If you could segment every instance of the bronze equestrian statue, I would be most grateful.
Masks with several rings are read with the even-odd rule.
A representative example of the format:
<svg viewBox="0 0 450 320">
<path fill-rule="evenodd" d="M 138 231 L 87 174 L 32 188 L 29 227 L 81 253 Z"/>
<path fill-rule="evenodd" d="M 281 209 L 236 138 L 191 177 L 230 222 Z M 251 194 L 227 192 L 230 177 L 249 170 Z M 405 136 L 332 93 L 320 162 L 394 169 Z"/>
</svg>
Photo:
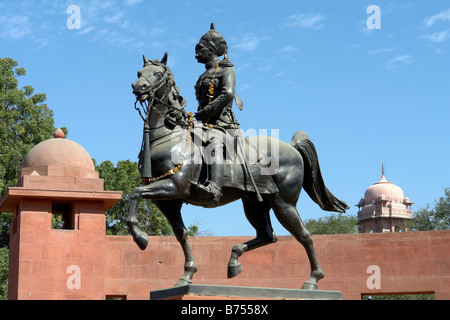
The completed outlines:
<svg viewBox="0 0 450 320">
<path fill-rule="evenodd" d="M 233 98 L 241 108 L 242 103 L 235 93 L 235 73 L 228 59 L 225 39 L 215 29 L 213 24 L 210 31 L 202 37 L 196 48 L 197 62 L 205 64 L 206 70 L 197 82 L 196 89 L 199 105 L 196 115 L 198 122 L 194 122 L 194 115 L 185 111 L 186 102 L 175 83 L 173 74 L 167 66 L 167 52 L 161 60 L 148 60 L 144 55 L 144 68 L 138 72 L 138 79 L 132 86 L 136 99 L 135 105 L 144 121 L 144 136 L 139 164 L 144 186 L 133 189 L 127 223 L 134 240 L 142 251 L 148 246 L 148 235 L 138 229 L 137 215 L 139 202 L 144 198 L 152 200 L 169 221 L 185 255 L 184 273 L 175 286 L 190 284 L 197 268 L 188 238 L 188 233 L 182 219 L 181 210 L 184 203 L 210 208 L 222 206 L 241 199 L 247 219 L 256 230 L 256 238 L 233 247 L 228 265 L 228 277 L 232 278 L 241 273 L 243 269 L 238 259 L 243 253 L 277 241 L 271 225 L 269 211 L 273 210 L 277 219 L 304 247 L 310 262 L 311 270 L 310 278 L 303 284 L 302 289 L 317 290 L 317 282 L 325 276 L 317 259 L 310 233 L 306 229 L 296 208 L 302 186 L 307 193 L 323 210 L 343 213 L 349 208 L 346 203 L 336 198 L 325 186 L 321 173 L 315 147 L 307 135 L 301 131 L 296 132 L 291 142 L 287 143 L 271 137 L 259 136 L 246 139 L 238 133 L 239 127 L 232 110 Z M 207 152 L 215 161 L 208 161 Z M 219 59 L 224 54 L 224 60 Z"/>
</svg>

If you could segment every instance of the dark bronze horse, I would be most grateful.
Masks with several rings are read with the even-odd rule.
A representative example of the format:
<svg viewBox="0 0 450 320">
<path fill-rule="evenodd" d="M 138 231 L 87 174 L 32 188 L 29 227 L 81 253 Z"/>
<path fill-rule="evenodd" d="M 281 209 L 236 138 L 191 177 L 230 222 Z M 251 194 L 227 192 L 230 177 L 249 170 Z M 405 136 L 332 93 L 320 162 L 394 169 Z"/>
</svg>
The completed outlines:
<svg viewBox="0 0 450 320">
<path fill-rule="evenodd" d="M 198 206 L 211 207 L 211 203 L 200 198 L 196 191 L 196 181 L 193 177 L 200 178 L 203 164 L 196 161 L 190 161 L 199 147 L 192 143 L 193 129 L 193 118 L 184 110 L 185 102 L 175 84 L 173 74 L 167 66 L 167 52 L 161 61 L 144 59 L 144 68 L 138 72 L 138 80 L 132 85 L 137 101 L 145 108 L 141 115 L 145 121 L 151 153 L 144 160 L 141 153 L 141 162 L 151 159 L 151 177 L 143 187 L 137 187 L 132 192 L 130 210 L 127 223 L 134 240 L 142 251 L 146 249 L 148 242 L 148 235 L 138 229 L 137 212 L 139 203 L 143 198 L 153 200 L 172 226 L 173 231 L 183 250 L 185 256 L 184 273 L 175 286 L 190 284 L 197 268 L 188 239 L 188 233 L 184 225 L 181 214 L 182 204 L 187 203 Z M 253 188 L 249 192 L 244 188 L 240 188 L 223 186 L 223 195 L 216 206 L 222 206 L 241 199 L 247 219 L 256 230 L 256 237 L 248 242 L 235 245 L 232 250 L 228 266 L 228 278 L 234 277 L 241 273 L 243 269 L 238 259 L 243 253 L 277 241 L 271 225 L 269 210 L 273 210 L 277 219 L 304 247 L 310 262 L 311 270 L 310 278 L 303 284 L 302 289 L 317 290 L 317 283 L 324 275 L 317 258 L 310 233 L 306 229 L 296 208 L 302 186 L 308 194 L 322 209 L 327 211 L 344 212 L 348 209 L 348 205 L 334 197 L 325 186 L 321 174 L 315 147 L 304 132 L 298 130 L 289 144 L 272 138 L 263 138 L 270 144 L 277 143 L 278 161 L 277 171 L 270 177 L 277 188 L 277 192 L 261 192 L 262 202 Z M 242 176 L 249 172 L 242 169 L 242 165 L 231 166 L 229 170 L 239 170 L 233 174 Z M 262 176 L 255 176 L 256 185 Z M 178 155 L 179 161 L 174 161 L 173 155 Z M 262 137 L 251 138 L 257 140 Z"/>
</svg>

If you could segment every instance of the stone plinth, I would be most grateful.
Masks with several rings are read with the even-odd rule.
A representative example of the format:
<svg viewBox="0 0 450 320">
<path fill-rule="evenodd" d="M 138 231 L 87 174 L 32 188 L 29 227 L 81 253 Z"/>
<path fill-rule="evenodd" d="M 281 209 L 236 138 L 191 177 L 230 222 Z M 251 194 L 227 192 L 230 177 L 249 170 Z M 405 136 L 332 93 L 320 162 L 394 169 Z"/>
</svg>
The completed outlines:
<svg viewBox="0 0 450 320">
<path fill-rule="evenodd" d="M 203 285 L 196 285 L 192 284 L 184 286 L 165 289 L 152 291 L 150 294 L 150 300 L 245 300 L 249 299 L 254 300 L 336 300 L 342 300 L 341 292 L 335 291 L 308 290 L 292 289 L 270 288 L 253 287 L 231 286 Z"/>
</svg>

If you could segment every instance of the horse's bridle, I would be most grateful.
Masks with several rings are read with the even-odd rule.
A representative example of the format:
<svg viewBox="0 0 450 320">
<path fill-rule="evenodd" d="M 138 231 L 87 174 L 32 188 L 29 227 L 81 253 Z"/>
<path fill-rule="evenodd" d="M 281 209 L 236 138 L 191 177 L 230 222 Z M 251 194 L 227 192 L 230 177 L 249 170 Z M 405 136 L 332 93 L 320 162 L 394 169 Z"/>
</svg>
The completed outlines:
<svg viewBox="0 0 450 320">
<path fill-rule="evenodd" d="M 141 117 L 144 121 L 145 123 L 148 118 L 149 108 L 148 110 L 149 105 L 152 109 L 160 111 L 153 107 L 154 103 L 153 103 L 155 99 L 159 102 L 159 100 L 161 100 L 156 97 L 156 92 L 161 89 L 165 84 L 167 86 L 167 78 L 164 74 L 164 76 L 160 81 L 157 88 L 153 85 L 149 79 L 143 74 L 140 76 L 143 77 L 148 83 L 150 87 L 148 91 L 143 94 L 147 94 L 149 98 L 147 100 L 143 101 L 141 101 L 137 99 L 135 103 L 135 108 L 139 113 Z M 146 118 L 144 118 L 142 114 L 140 109 L 136 106 L 138 101 L 139 102 L 146 116 Z M 166 88 L 163 98 L 164 100 L 168 93 Z M 150 99 L 149 100 L 150 96 L 152 101 L 149 101 Z M 145 102 L 147 102 L 147 104 L 145 107 Z"/>
<path fill-rule="evenodd" d="M 184 164 L 184 160 L 188 147 L 192 141 L 191 135 L 193 128 L 194 122 L 192 113 L 187 113 L 184 109 L 173 106 L 168 103 L 170 90 L 169 83 L 170 80 L 165 73 L 156 89 L 145 75 L 140 75 L 149 82 L 150 88 L 148 91 L 148 98 L 144 101 L 148 104 L 145 106 L 144 102 L 136 99 L 135 108 L 139 113 L 145 124 L 144 127 L 144 132 L 148 133 L 150 129 L 148 125 L 149 113 L 150 110 L 158 113 L 168 121 L 175 125 L 179 125 L 185 128 L 188 128 L 188 133 L 186 137 L 186 144 L 184 148 L 183 155 L 178 164 L 172 169 L 160 176 L 155 178 L 144 178 L 144 184 L 149 184 L 173 175 L 181 169 Z M 188 123 L 180 123 L 169 118 L 170 109 L 178 111 L 188 118 Z M 168 110 L 165 114 L 156 108 L 154 104 L 155 100 L 168 108 Z M 163 97 L 160 99 L 156 96 L 156 92 L 160 90 L 165 84 L 166 88 Z M 140 109 L 136 106 L 138 101 L 139 101 L 146 115 L 146 118 L 143 117 Z"/>
<path fill-rule="evenodd" d="M 149 107 L 153 111 L 159 114 L 171 123 L 185 127 L 191 126 L 184 123 L 179 123 L 168 117 L 170 110 L 174 110 L 182 113 L 185 117 L 190 118 L 188 112 L 182 108 L 178 108 L 168 103 L 169 97 L 169 80 L 165 72 L 163 77 L 156 88 L 149 80 L 144 74 L 140 75 L 149 83 L 150 89 L 146 93 L 150 97 L 144 102 L 148 103 L 145 105 L 141 100 L 136 100 L 135 104 L 135 108 L 139 113 L 144 122 L 148 123 L 149 113 Z M 169 109 L 166 113 L 164 113 L 157 109 L 154 104 L 155 100 Z M 164 85 L 167 86 L 163 96 L 161 99 L 156 96 L 156 92 L 158 92 Z M 144 119 L 140 109 L 136 106 L 139 101 L 146 116 Z"/>
</svg>

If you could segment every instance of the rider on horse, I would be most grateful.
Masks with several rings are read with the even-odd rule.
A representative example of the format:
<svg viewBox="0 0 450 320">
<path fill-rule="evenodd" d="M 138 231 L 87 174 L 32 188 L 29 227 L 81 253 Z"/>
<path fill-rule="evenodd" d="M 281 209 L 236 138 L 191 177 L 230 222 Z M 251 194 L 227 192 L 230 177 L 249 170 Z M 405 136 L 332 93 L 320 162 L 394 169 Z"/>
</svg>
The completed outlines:
<svg viewBox="0 0 450 320">
<path fill-rule="evenodd" d="M 239 124 L 236 119 L 232 110 L 233 100 L 235 93 L 236 76 L 233 68 L 233 64 L 229 62 L 227 54 L 228 47 L 224 37 L 215 29 L 214 24 L 211 24 L 211 29 L 206 34 L 202 36 L 196 47 L 196 58 L 199 63 L 205 64 L 206 70 L 199 78 L 195 87 L 198 104 L 198 111 L 195 115 L 197 120 L 202 121 L 208 131 L 207 132 L 206 147 L 212 150 L 211 155 L 213 159 L 208 165 L 208 170 L 209 180 L 204 184 L 198 184 L 197 189 L 199 194 L 202 198 L 211 200 L 215 202 L 219 202 L 221 196 L 222 182 L 224 171 L 224 144 L 223 137 L 215 130 L 209 129 L 217 128 L 232 132 L 239 129 Z M 224 56 L 223 61 L 218 57 Z"/>
</svg>

